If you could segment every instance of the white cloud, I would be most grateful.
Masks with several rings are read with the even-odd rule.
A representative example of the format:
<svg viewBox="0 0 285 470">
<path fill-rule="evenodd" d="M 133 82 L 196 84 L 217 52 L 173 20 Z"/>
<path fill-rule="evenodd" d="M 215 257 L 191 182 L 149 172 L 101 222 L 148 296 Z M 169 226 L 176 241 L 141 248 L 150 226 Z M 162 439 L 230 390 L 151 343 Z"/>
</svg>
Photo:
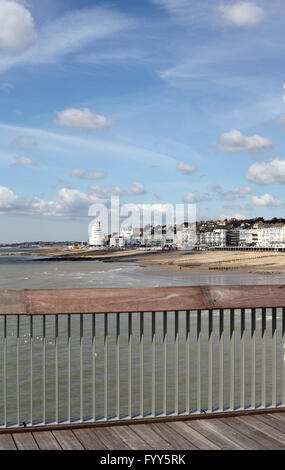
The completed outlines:
<svg viewBox="0 0 285 470">
<path fill-rule="evenodd" d="M 101 172 L 94 171 L 89 173 L 87 173 L 87 171 L 83 169 L 75 169 L 70 171 L 70 176 L 75 177 L 79 179 L 86 180 L 94 180 L 103 179 L 105 176 L 105 174 Z"/>
<path fill-rule="evenodd" d="M 235 219 L 242 220 L 246 219 L 246 216 L 240 213 L 234 213 L 230 215 L 227 215 L 223 214 L 219 216 L 219 220 L 223 220 L 228 219 L 226 220 Z"/>
<path fill-rule="evenodd" d="M 205 201 L 209 201 L 211 199 L 209 195 L 205 194 L 201 196 L 195 196 L 195 194 L 193 193 L 188 193 L 187 195 L 182 198 L 182 201 L 186 203 L 191 203 L 189 204 L 196 203 Z"/>
<path fill-rule="evenodd" d="M 37 36 L 35 30 L 34 20 L 27 8 L 15 1 L 1 0 L 0 3 L 0 48 L 7 51 L 18 52 L 25 50 L 34 42 Z"/>
<path fill-rule="evenodd" d="M 79 9 L 69 12 L 63 16 L 56 19 L 41 26 L 36 43 L 32 45 L 29 49 L 20 54 L 11 54 L 0 58 L 0 70 L 3 71 L 20 64 L 49 64 L 54 63 L 67 54 L 78 51 L 85 46 L 99 39 L 109 37 L 133 26 L 134 22 L 125 16 L 107 8 L 93 7 L 95 8 Z"/>
<path fill-rule="evenodd" d="M 35 137 L 31 136 L 19 136 L 13 140 L 12 144 L 22 148 L 31 147 L 35 147 L 37 146 L 37 142 Z"/>
<path fill-rule="evenodd" d="M 58 119 L 57 123 L 62 126 L 66 126 L 81 129 L 90 130 L 94 130 L 109 127 L 114 123 L 105 117 L 100 115 L 94 114 L 88 108 L 84 109 L 70 109 L 65 109 L 67 110 L 57 112 Z"/>
<path fill-rule="evenodd" d="M 3 90 L 9 91 L 9 90 L 13 89 L 13 85 L 9 82 L 2 82 L 0 86 L 0 89 Z"/>
<path fill-rule="evenodd" d="M 123 190 L 118 186 L 102 188 L 98 186 L 90 186 L 89 189 L 89 193 L 96 197 L 100 199 L 103 199 L 107 201 L 111 196 L 119 196 L 123 194 L 124 194 Z"/>
<path fill-rule="evenodd" d="M 129 188 L 129 189 L 132 193 L 136 195 L 140 195 L 145 194 L 145 185 L 143 183 L 135 182 Z"/>
<path fill-rule="evenodd" d="M 68 219 L 83 218 L 88 217 L 88 210 L 92 204 L 99 203 L 107 204 L 110 197 L 110 188 L 98 188 L 102 191 L 91 191 L 87 194 L 75 189 L 67 188 L 60 189 L 53 200 L 47 201 L 34 197 L 23 197 L 16 195 L 13 191 L 6 187 L 0 186 L 0 215 L 8 214 L 19 215 L 34 216 L 57 219 L 60 218 Z"/>
<path fill-rule="evenodd" d="M 247 177 L 248 180 L 257 184 L 262 185 L 266 185 L 276 183 L 280 183 L 285 184 L 285 160 L 279 159 L 275 159 L 269 162 L 257 162 L 250 166 L 248 170 Z"/>
<path fill-rule="evenodd" d="M 240 188 L 235 188 L 231 190 L 227 190 L 223 188 L 219 185 L 216 185 L 211 188 L 217 193 L 218 193 L 221 199 L 224 200 L 230 201 L 235 199 L 244 197 L 253 193 L 251 188 L 247 186 Z"/>
<path fill-rule="evenodd" d="M 13 167 L 35 167 L 39 166 L 39 164 L 31 159 L 31 158 L 23 156 L 18 156 L 14 158 L 14 163 L 10 165 Z"/>
<path fill-rule="evenodd" d="M 247 151 L 254 154 L 263 153 L 273 148 L 273 143 L 269 139 L 256 135 L 249 137 L 243 135 L 240 131 L 236 130 L 231 130 L 230 132 L 221 134 L 219 140 L 219 144 L 213 144 L 217 146 L 224 152 L 233 153 L 238 152 L 242 152 Z"/>
<path fill-rule="evenodd" d="M 195 172 L 196 171 L 196 167 L 195 166 L 191 166 L 186 163 L 182 162 L 181 162 L 177 165 L 176 170 L 179 172 L 183 174 L 191 174 Z"/>
<path fill-rule="evenodd" d="M 256 206 L 260 206 L 265 207 L 263 206 L 273 207 L 277 207 L 284 206 L 285 204 L 285 202 L 276 199 L 271 195 L 267 193 L 262 196 L 259 197 L 255 196 L 252 197 L 252 203 Z"/>
<path fill-rule="evenodd" d="M 230 4 L 223 4 L 218 7 L 218 10 L 222 17 L 225 22 L 237 27 L 250 27 L 255 26 L 261 23 L 265 18 L 265 14 L 264 10 L 253 2 L 241 1 L 236 3 Z"/>
</svg>

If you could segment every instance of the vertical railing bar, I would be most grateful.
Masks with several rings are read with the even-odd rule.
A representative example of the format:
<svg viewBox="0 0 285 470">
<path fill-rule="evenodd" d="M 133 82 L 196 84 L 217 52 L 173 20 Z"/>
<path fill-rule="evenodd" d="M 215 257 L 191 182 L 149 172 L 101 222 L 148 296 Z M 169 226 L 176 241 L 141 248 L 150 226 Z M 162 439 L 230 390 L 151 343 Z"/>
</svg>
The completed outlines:
<svg viewBox="0 0 285 470">
<path fill-rule="evenodd" d="M 212 397 L 213 393 L 213 311 L 209 309 L 208 314 L 208 348 L 209 346 L 208 355 L 208 411 L 211 412 L 213 411 Z"/>
<path fill-rule="evenodd" d="M 59 383 L 58 362 L 58 315 L 55 315 L 55 421 L 58 425 L 59 414 L 58 416 L 59 400 Z"/>
<path fill-rule="evenodd" d="M 120 315 L 118 312 L 116 315 L 116 411 L 117 419 L 120 419 Z"/>
<path fill-rule="evenodd" d="M 240 403 L 240 407 L 243 411 L 245 408 L 245 310 L 243 307 L 241 310 L 241 319 L 240 317 L 241 325 L 241 329 L 240 327 L 241 333 L 241 385 L 240 396 L 241 394 Z"/>
<path fill-rule="evenodd" d="M 266 408 L 266 308 L 262 308 L 261 332 L 262 338 L 262 352 L 261 365 L 262 369 L 261 374 L 261 404 L 263 408 Z"/>
<path fill-rule="evenodd" d="M 30 315 L 30 424 L 32 427 L 33 423 L 33 317 L 34 316 Z"/>
<path fill-rule="evenodd" d="M 230 313 L 230 409 L 234 411 L 235 403 L 235 310 L 231 308 Z"/>
<path fill-rule="evenodd" d="M 163 413 L 165 417 L 167 414 L 167 312 L 166 310 L 163 314 Z"/>
<path fill-rule="evenodd" d="M 190 311 L 186 311 L 186 414 L 190 414 Z"/>
<path fill-rule="evenodd" d="M 42 398 L 43 402 L 43 413 L 42 420 L 44 425 L 46 422 L 46 317 L 44 314 L 42 317 L 42 361 L 43 367 L 42 374 L 43 394 Z"/>
<path fill-rule="evenodd" d="M 20 376 L 19 378 L 20 370 L 20 364 L 19 360 L 20 356 L 20 315 L 17 315 L 17 331 L 16 356 L 16 361 L 17 365 L 16 372 L 16 385 L 17 405 L 17 422 L 18 428 L 20 425 Z"/>
<path fill-rule="evenodd" d="M 283 306 L 282 311 L 282 356 L 282 406 L 285 406 L 285 309 Z"/>
<path fill-rule="evenodd" d="M 3 395 L 4 415 L 4 426 L 7 427 L 7 317 L 5 314 L 4 319 L 4 324 L 3 329 L 4 327 L 3 336 L 4 336 L 3 341 Z"/>
<path fill-rule="evenodd" d="M 277 365 L 277 353 L 276 349 L 277 345 L 277 320 L 276 307 L 275 307 L 273 308 L 272 309 L 272 407 L 276 407 L 276 404 L 277 400 L 276 395 L 277 373 L 276 369 Z"/>
<path fill-rule="evenodd" d="M 68 356 L 68 401 L 67 405 L 68 409 L 68 422 L 71 423 L 71 314 L 68 314 L 67 319 L 67 336 Z"/>
<path fill-rule="evenodd" d="M 155 416 L 156 412 L 156 312 L 152 312 L 152 416 Z"/>
<path fill-rule="evenodd" d="M 251 408 L 255 409 L 256 407 L 256 309 L 254 308 L 252 309 L 251 310 L 251 340 L 252 358 L 251 379 Z"/>
<path fill-rule="evenodd" d="M 144 415 L 144 312 L 141 312 L 140 315 L 140 416 L 143 417 Z"/>
<path fill-rule="evenodd" d="M 108 420 L 108 315 L 104 313 L 104 416 L 105 420 Z"/>
<path fill-rule="evenodd" d="M 83 345 L 83 330 L 84 326 L 83 323 L 84 319 L 82 313 L 80 316 L 80 421 L 83 422 L 84 418 L 83 402 L 84 398 L 84 394 L 83 383 L 84 385 L 83 379 L 84 381 L 83 372 Z"/>
<path fill-rule="evenodd" d="M 128 315 L 128 415 L 130 419 L 132 416 L 132 315 L 130 312 Z"/>
<path fill-rule="evenodd" d="M 175 409 L 175 414 L 178 415 L 179 413 L 179 333 L 178 335 L 179 329 L 179 312 L 175 310 Z"/>
<path fill-rule="evenodd" d="M 220 411 L 224 411 L 224 311 L 220 309 L 219 314 L 219 409 Z"/>
<path fill-rule="evenodd" d="M 200 413 L 201 411 L 201 312 L 199 309 L 197 312 L 197 412 Z"/>
<path fill-rule="evenodd" d="M 95 423 L 96 419 L 96 316 L 94 313 L 92 316 L 92 402 L 93 420 Z"/>
</svg>

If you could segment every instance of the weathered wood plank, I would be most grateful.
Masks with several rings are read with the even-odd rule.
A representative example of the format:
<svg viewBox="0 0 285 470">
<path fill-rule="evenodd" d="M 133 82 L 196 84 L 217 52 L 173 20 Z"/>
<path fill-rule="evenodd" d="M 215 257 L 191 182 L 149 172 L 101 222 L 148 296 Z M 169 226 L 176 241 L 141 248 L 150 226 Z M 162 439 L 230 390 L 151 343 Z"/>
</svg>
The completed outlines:
<svg viewBox="0 0 285 470">
<path fill-rule="evenodd" d="M 261 420 L 258 419 L 258 415 L 254 416 L 249 415 L 245 417 L 241 416 L 236 418 L 236 419 L 240 420 L 250 426 L 254 429 L 256 429 L 262 432 L 272 438 L 285 445 L 285 435 L 284 433 L 279 431 L 273 427 L 265 423 Z"/>
<path fill-rule="evenodd" d="M 159 450 L 173 450 L 173 448 L 169 442 L 165 439 L 161 438 L 161 436 L 156 432 L 152 429 L 151 430 L 150 425 L 144 424 L 133 424 L 135 425 L 130 425 L 130 428 L 143 439 L 147 442 L 152 449 Z"/>
<path fill-rule="evenodd" d="M 119 427 L 114 427 L 113 430 L 120 438 L 121 439 L 128 445 L 130 449 L 137 450 L 148 450 L 150 449 L 149 445 L 128 426 L 117 426 Z"/>
<path fill-rule="evenodd" d="M 277 442 L 276 440 L 272 439 L 266 434 L 256 429 L 253 432 L 252 428 L 245 423 L 241 422 L 233 417 L 229 417 L 223 418 L 221 420 L 243 434 L 251 439 L 253 439 L 260 444 L 262 449 L 275 450 L 279 450 L 285 448 L 282 444 Z"/>
<path fill-rule="evenodd" d="M 42 431 L 40 432 L 33 432 L 32 434 L 40 450 L 61 450 L 61 448 L 57 440 L 56 439 L 50 431 Z"/>
<path fill-rule="evenodd" d="M 130 447 L 119 437 L 118 436 L 111 427 L 109 428 L 105 428 L 104 427 L 100 428 L 94 429 L 94 433 L 96 434 L 100 441 L 102 441 L 106 448 L 110 450 L 130 450 Z"/>
<path fill-rule="evenodd" d="M 100 440 L 97 435 L 92 428 L 87 428 L 85 429 L 74 429 L 73 432 L 76 437 L 81 443 L 86 450 L 104 450 L 107 448 Z"/>
<path fill-rule="evenodd" d="M 193 420 L 186 423 L 189 426 L 204 435 L 208 440 L 212 442 L 223 450 L 242 450 L 243 448 L 239 445 L 220 433 L 217 429 L 209 426 L 209 420 L 202 419 L 204 420 Z"/>
<path fill-rule="evenodd" d="M 175 426 L 175 423 L 171 423 L 174 425 L 170 426 L 166 423 L 156 423 L 158 424 L 153 424 L 152 427 L 163 439 L 164 435 L 165 437 L 172 445 L 174 449 L 195 450 L 199 449 L 193 444 L 185 437 L 178 432 Z"/>
<path fill-rule="evenodd" d="M 190 424 L 188 425 L 182 422 L 177 422 L 173 423 L 169 423 L 169 427 L 170 427 L 173 433 L 179 433 L 187 439 L 191 443 L 194 448 L 201 450 L 220 450 L 220 447 L 207 439 L 207 438 L 191 427 Z"/>
<path fill-rule="evenodd" d="M 223 435 L 227 436 L 231 440 L 239 445 L 246 450 L 261 450 L 262 446 L 255 441 L 241 433 L 237 429 L 230 426 L 226 424 L 220 419 L 216 418 L 217 419 L 210 419 L 208 424 L 219 432 Z"/>
<path fill-rule="evenodd" d="M 0 434 L 0 450 L 17 450 L 17 448 L 13 439 L 11 435 L 9 434 Z"/>
<path fill-rule="evenodd" d="M 279 419 L 274 417 L 274 414 L 270 415 L 265 414 L 263 415 L 259 415 L 258 418 L 260 420 L 266 424 L 267 424 L 273 427 L 281 432 L 285 434 L 285 421 L 283 421 Z"/>
<path fill-rule="evenodd" d="M 56 439 L 59 443 L 63 450 L 84 450 L 84 448 L 77 438 L 76 437 L 71 430 L 59 430 L 57 431 L 53 431 L 52 433 Z"/>
<path fill-rule="evenodd" d="M 39 448 L 34 438 L 33 437 L 32 433 L 28 432 L 24 432 L 26 433 L 15 433 L 13 434 L 13 438 L 17 447 L 18 450 L 39 450 Z"/>
</svg>

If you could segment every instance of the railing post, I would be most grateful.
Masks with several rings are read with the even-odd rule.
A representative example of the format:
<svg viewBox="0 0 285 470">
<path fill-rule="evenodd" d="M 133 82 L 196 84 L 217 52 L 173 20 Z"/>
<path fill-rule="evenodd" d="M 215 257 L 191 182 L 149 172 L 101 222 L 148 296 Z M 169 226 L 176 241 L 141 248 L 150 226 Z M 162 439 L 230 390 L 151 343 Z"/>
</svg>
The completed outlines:
<svg viewBox="0 0 285 470">
<path fill-rule="evenodd" d="M 235 310 L 231 308 L 230 313 L 230 409 L 234 411 L 235 405 Z"/>
<path fill-rule="evenodd" d="M 141 312 L 140 315 L 140 415 L 143 419 L 144 415 L 144 312 Z"/>
<path fill-rule="evenodd" d="M 241 401 L 240 406 L 241 410 L 245 410 L 245 309 L 241 309 Z"/>
<path fill-rule="evenodd" d="M 251 354 L 252 358 L 251 377 L 251 408 L 255 409 L 256 407 L 256 311 L 254 307 L 252 310 L 251 308 Z"/>
<path fill-rule="evenodd" d="M 163 413 L 165 417 L 167 414 L 167 312 L 164 312 L 163 315 Z"/>
<path fill-rule="evenodd" d="M 220 411 L 224 411 L 224 311 L 221 309 L 219 312 L 219 409 Z"/>
<path fill-rule="evenodd" d="M 261 362 L 262 372 L 261 381 L 262 385 L 261 388 L 261 406 L 266 409 L 266 309 L 262 308 L 261 332 L 262 350 L 262 357 Z"/>
<path fill-rule="evenodd" d="M 201 411 L 201 312 L 199 309 L 197 312 L 197 412 L 200 413 Z"/>
<path fill-rule="evenodd" d="M 208 355 L 208 412 L 212 412 L 213 408 L 212 400 L 213 388 L 213 311 L 209 309 L 208 316 L 208 348 L 209 346 Z"/>
</svg>

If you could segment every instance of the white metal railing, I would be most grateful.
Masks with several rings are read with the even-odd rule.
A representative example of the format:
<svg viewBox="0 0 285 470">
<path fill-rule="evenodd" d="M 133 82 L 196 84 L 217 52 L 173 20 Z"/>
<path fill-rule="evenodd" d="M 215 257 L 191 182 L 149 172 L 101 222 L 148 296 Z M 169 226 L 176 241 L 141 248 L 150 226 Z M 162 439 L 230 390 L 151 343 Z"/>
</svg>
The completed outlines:
<svg viewBox="0 0 285 470">
<path fill-rule="evenodd" d="M 274 408 L 285 406 L 285 364 L 284 359 L 285 335 L 285 308 L 270 308 L 160 312 L 47 315 L 0 315 L 0 424 L 1 428 L 79 422 L 99 422 L 117 420 L 214 413 L 237 410 Z"/>
</svg>

